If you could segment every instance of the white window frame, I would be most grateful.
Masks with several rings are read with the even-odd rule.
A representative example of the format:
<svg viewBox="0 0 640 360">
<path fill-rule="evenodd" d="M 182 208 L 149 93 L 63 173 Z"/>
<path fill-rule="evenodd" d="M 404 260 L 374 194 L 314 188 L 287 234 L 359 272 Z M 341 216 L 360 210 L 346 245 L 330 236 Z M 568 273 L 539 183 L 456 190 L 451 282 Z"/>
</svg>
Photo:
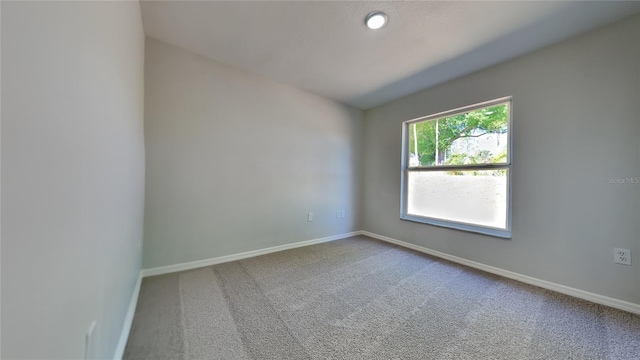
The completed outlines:
<svg viewBox="0 0 640 360">
<path fill-rule="evenodd" d="M 401 180 L 401 194 L 400 219 L 460 230 L 488 235 L 503 238 L 511 238 L 512 210 L 512 167 L 513 107 L 512 96 L 508 96 L 450 110 L 414 119 L 403 121 L 402 137 Z M 410 172 L 427 171 L 470 170 L 495 170 L 498 169 L 507 169 L 507 210 L 506 229 L 475 224 L 408 214 L 407 208 L 408 202 L 408 176 Z M 507 163 L 494 164 L 454 165 L 422 166 L 410 167 L 409 156 L 409 126 L 415 123 L 433 120 L 502 104 L 508 104 L 507 155 Z"/>
</svg>

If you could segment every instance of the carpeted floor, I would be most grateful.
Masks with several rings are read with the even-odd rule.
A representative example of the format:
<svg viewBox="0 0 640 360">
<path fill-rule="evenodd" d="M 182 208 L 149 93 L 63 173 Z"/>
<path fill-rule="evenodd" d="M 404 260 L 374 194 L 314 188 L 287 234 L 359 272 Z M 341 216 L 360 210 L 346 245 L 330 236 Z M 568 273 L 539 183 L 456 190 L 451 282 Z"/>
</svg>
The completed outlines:
<svg viewBox="0 0 640 360">
<path fill-rule="evenodd" d="M 188 271 L 144 279 L 132 328 L 125 353 L 124 359 L 512 359 L 640 359 L 640 317 L 499 277 L 365 237 L 358 236 L 351 238 Z"/>
</svg>

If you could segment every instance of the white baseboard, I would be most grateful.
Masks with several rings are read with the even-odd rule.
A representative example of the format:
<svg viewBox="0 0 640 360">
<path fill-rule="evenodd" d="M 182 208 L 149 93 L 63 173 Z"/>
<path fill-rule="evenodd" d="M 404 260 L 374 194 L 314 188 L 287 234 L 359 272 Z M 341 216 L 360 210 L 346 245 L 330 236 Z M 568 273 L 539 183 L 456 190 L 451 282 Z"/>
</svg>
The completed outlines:
<svg viewBox="0 0 640 360">
<path fill-rule="evenodd" d="M 192 262 L 141 270 L 129 306 L 125 319 L 122 332 L 115 352 L 114 359 L 122 359 L 132 324 L 140 289 L 142 278 L 146 277 L 193 269 L 257 256 L 290 249 L 342 239 L 358 235 L 363 235 L 411 249 L 484 271 L 529 284 L 592 302 L 633 313 L 640 314 L 640 304 L 633 303 L 593 293 L 535 278 L 499 268 L 476 262 L 399 240 L 366 231 L 362 230 L 348 233 L 273 247 Z"/>
<path fill-rule="evenodd" d="M 119 341 L 113 359 L 122 360 L 125 349 L 130 332 L 141 287 L 142 278 L 152 276 L 176 272 L 198 268 L 262 255 L 285 250 L 317 244 L 346 238 L 362 234 L 362 230 L 353 232 L 288 244 L 262 249 L 241 253 L 213 258 L 178 264 L 141 270 L 138 277 L 125 319 Z"/>
<path fill-rule="evenodd" d="M 133 292 L 129 305 L 125 318 L 122 331 L 120 336 L 114 356 L 114 359 L 122 360 L 131 328 L 141 287 L 142 277 L 142 273 L 140 272 L 136 283 Z"/>
<path fill-rule="evenodd" d="M 518 281 L 550 290 L 567 295 L 614 308 L 637 314 L 640 314 L 640 304 L 633 303 L 593 293 L 551 282 L 524 275 L 462 258 L 399 240 L 366 231 L 359 231 L 360 234 L 411 249 L 471 267 Z"/>
<path fill-rule="evenodd" d="M 146 269 L 141 270 L 142 277 L 146 277 L 165 274 L 187 270 L 243 259 L 267 254 L 306 246 L 332 241 L 342 239 L 361 234 L 361 231 L 346 233 L 327 237 L 298 242 L 256 250 L 235 254 L 185 263 Z"/>
</svg>

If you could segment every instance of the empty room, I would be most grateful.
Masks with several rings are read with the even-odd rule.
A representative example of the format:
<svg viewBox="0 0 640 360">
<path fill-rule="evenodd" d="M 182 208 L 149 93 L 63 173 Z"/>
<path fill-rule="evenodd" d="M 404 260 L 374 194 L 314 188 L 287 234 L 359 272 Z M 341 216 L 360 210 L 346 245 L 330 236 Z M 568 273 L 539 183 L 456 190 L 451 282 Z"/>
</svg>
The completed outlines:
<svg viewBox="0 0 640 360">
<path fill-rule="evenodd" d="M 0 277 L 0 357 L 4 359 L 601 359 L 640 359 L 640 1 L 4 1 L 0 1 Z"/>
</svg>

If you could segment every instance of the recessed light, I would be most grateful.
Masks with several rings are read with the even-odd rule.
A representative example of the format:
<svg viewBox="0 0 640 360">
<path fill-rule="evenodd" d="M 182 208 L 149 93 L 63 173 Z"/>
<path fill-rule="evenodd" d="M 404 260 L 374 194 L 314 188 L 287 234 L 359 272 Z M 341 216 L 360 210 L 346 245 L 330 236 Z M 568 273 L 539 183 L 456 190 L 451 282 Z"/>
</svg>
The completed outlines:
<svg viewBox="0 0 640 360">
<path fill-rule="evenodd" d="M 365 24 L 368 28 L 373 29 L 378 29 L 384 26 L 387 22 L 387 15 L 384 13 L 380 11 L 375 11 L 368 14 L 365 19 Z"/>
</svg>

